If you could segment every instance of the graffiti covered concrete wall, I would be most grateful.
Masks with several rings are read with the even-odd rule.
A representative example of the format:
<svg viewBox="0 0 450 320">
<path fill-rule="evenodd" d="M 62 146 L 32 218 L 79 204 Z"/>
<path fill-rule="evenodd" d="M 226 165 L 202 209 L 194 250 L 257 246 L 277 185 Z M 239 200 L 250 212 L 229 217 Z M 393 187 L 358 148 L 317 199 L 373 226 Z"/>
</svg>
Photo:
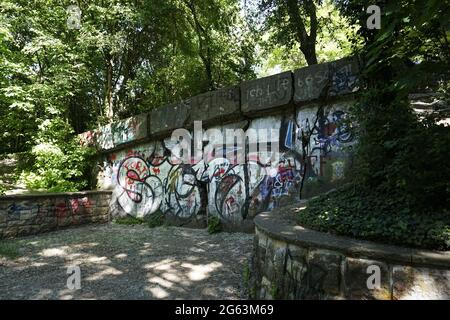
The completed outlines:
<svg viewBox="0 0 450 320">
<path fill-rule="evenodd" d="M 352 58 L 314 66 L 242 83 L 239 87 L 224 88 L 169 105 L 83 135 L 83 142 L 96 146 L 103 156 L 98 182 L 100 188 L 113 190 L 113 202 L 116 207 L 115 214 L 126 214 L 141 217 L 161 212 L 183 224 L 204 222 L 206 215 L 213 215 L 230 225 L 239 226 L 250 220 L 259 213 L 318 194 L 345 182 L 345 169 L 350 160 L 351 150 L 355 140 L 348 118 L 348 110 L 355 101 L 353 93 L 359 89 L 358 61 Z M 187 163 L 179 158 L 180 141 L 170 139 L 172 131 L 178 128 L 186 128 L 194 136 L 194 121 L 203 120 L 200 148 L 203 158 L 197 159 L 193 155 Z M 225 131 L 230 128 L 247 132 L 252 129 L 259 136 L 255 145 L 248 139 L 242 144 L 235 141 L 217 142 L 209 135 L 212 130 L 226 136 Z M 238 152 L 245 153 L 245 163 L 233 161 Z M 275 145 L 278 153 L 276 160 L 269 156 Z M 259 133 L 270 130 L 273 134 L 264 135 Z"/>
</svg>

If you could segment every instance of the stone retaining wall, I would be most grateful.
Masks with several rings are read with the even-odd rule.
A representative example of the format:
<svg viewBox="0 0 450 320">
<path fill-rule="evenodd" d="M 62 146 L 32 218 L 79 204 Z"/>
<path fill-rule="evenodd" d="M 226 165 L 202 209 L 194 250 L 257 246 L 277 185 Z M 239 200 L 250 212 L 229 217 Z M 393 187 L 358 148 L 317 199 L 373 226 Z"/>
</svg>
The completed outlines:
<svg viewBox="0 0 450 320">
<path fill-rule="evenodd" d="M 255 218 L 256 233 L 254 240 L 254 252 L 250 265 L 249 291 L 252 298 L 261 299 L 427 299 L 450 299 L 450 252 L 437 252 L 384 245 L 321 233 L 303 228 L 288 220 L 283 220 L 270 213 L 264 213 Z M 379 273 L 379 286 L 374 278 Z M 369 290 L 368 283 L 374 286 Z"/>
<path fill-rule="evenodd" d="M 111 199 L 111 191 L 88 191 L 86 192 L 23 195 L 13 195 L 0 197 L 0 239 L 35 234 L 45 232 L 76 225 L 92 223 L 104 223 L 109 221 L 109 207 Z"/>
</svg>

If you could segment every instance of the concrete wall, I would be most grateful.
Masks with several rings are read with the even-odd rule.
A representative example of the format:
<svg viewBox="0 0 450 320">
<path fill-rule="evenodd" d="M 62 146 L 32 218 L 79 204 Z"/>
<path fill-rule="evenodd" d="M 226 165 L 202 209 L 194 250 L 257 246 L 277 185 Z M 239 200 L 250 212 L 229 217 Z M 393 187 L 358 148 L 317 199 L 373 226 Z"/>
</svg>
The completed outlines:
<svg viewBox="0 0 450 320">
<path fill-rule="evenodd" d="M 0 197 L 0 239 L 35 234 L 59 229 L 72 226 L 91 223 L 103 223 L 109 221 L 109 206 L 111 202 L 111 191 L 90 191 L 88 192 L 64 193 L 47 194 L 25 195 L 12 195 Z"/>
<path fill-rule="evenodd" d="M 410 299 L 450 299 L 450 252 L 437 252 L 385 245 L 326 234 L 302 228 L 286 218 L 282 219 L 274 212 L 259 215 L 255 220 L 256 231 L 254 241 L 254 251 L 250 265 L 247 286 L 252 299 L 374 299 L 389 300 Z"/>
<path fill-rule="evenodd" d="M 178 103 L 165 106 L 141 115 L 102 127 L 95 131 L 84 133 L 81 140 L 86 144 L 95 146 L 103 156 L 98 181 L 99 188 L 113 190 L 113 215 L 131 215 L 141 217 L 161 211 L 182 224 L 204 225 L 207 214 L 217 216 L 227 225 L 244 228 L 259 213 L 322 192 L 342 183 L 349 153 L 355 140 L 345 122 L 347 110 L 355 102 L 353 93 L 359 89 L 358 61 L 351 58 L 304 68 L 242 83 L 238 86 L 205 93 Z M 245 164 L 238 164 L 223 158 L 211 155 L 233 152 L 241 146 L 235 145 L 228 149 L 221 144 L 215 144 L 211 139 L 203 142 L 203 150 L 209 149 L 211 157 L 186 164 L 181 163 L 171 152 L 178 147 L 170 138 L 172 131 L 178 128 L 185 128 L 192 131 L 194 121 L 202 121 L 203 130 L 214 128 L 223 132 L 228 128 L 253 129 L 273 129 L 278 134 L 259 140 L 259 145 L 267 141 L 278 144 L 281 155 L 279 161 L 268 163 L 263 153 L 250 153 L 249 146 L 244 146 L 248 160 Z M 309 143 L 302 142 L 302 134 L 311 133 Z M 300 194 L 300 185 L 304 176 L 304 191 Z"/>
</svg>

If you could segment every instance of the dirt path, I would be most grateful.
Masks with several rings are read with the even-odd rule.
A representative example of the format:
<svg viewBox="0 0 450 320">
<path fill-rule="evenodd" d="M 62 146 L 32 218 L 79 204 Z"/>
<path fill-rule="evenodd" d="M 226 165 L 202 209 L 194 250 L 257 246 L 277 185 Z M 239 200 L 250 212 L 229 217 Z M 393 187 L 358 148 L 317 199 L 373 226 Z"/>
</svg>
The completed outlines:
<svg viewBox="0 0 450 320">
<path fill-rule="evenodd" d="M 145 226 L 110 225 L 90 226 L 64 230 L 15 240 L 12 242 L 20 247 L 20 257 L 13 260 L 0 256 L 0 299 L 237 299 L 246 298 L 243 288 L 243 270 L 252 249 L 252 235 L 237 233 L 221 233 L 210 235 L 205 230 L 169 227 L 149 228 Z M 67 288 L 68 267 L 77 265 L 81 268 L 81 290 L 71 290 Z"/>
</svg>

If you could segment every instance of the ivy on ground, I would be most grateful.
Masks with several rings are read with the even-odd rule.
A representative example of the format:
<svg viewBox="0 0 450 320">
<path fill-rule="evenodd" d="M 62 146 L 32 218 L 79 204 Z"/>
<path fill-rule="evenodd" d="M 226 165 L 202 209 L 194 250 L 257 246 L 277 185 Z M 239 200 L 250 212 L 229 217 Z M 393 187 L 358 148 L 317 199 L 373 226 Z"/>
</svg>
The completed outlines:
<svg viewBox="0 0 450 320">
<path fill-rule="evenodd" d="M 297 215 L 298 223 L 305 227 L 324 232 L 385 243 L 441 250 L 450 250 L 450 212 L 446 210 L 439 212 L 416 211 L 408 205 L 408 198 L 399 193 L 385 194 L 374 191 L 369 192 L 364 188 L 359 188 L 352 184 L 347 184 L 337 190 L 310 200 L 307 207 Z"/>
</svg>

